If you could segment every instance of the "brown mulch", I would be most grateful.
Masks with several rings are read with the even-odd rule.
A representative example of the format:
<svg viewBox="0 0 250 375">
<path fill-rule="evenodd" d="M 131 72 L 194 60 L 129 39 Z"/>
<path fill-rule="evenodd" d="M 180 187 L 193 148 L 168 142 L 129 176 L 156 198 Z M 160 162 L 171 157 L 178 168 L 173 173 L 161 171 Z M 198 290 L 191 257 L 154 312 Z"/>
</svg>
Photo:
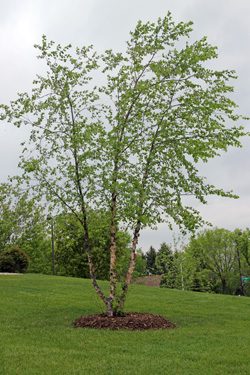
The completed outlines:
<svg viewBox="0 0 250 375">
<path fill-rule="evenodd" d="M 104 314 L 98 314 L 86 316 L 83 316 L 75 320 L 75 327 L 87 327 L 100 329 L 117 330 L 121 330 L 121 329 L 134 331 L 137 330 L 147 330 L 151 329 L 160 330 L 173 328 L 177 328 L 176 324 L 172 323 L 163 317 L 159 315 L 155 315 L 146 313 L 141 313 L 132 312 L 126 313 L 124 317 L 108 317 Z"/>
</svg>

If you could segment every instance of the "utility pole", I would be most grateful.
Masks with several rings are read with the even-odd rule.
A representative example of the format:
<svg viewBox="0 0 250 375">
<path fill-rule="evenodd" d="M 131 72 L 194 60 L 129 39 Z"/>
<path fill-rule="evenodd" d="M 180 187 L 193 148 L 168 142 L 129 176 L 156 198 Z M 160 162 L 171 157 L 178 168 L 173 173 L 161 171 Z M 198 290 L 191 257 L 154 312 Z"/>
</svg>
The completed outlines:
<svg viewBox="0 0 250 375">
<path fill-rule="evenodd" d="M 238 240 L 237 241 L 237 251 L 239 266 L 240 278 L 241 282 L 242 296 L 244 296 L 244 285 L 242 273 L 240 259 L 239 249 Z M 239 232 L 238 235 L 241 236 L 242 234 L 242 232 Z"/>
<path fill-rule="evenodd" d="M 55 275 L 55 260 L 54 243 L 54 227 L 53 218 L 51 216 L 47 216 L 47 220 L 50 221 L 51 221 L 51 236 L 52 250 L 52 254 L 53 270 L 53 275 Z"/>
<path fill-rule="evenodd" d="M 182 289 L 184 292 L 184 288 L 183 275 L 182 264 L 184 259 L 182 259 L 180 263 L 181 273 L 181 277 Z"/>
</svg>

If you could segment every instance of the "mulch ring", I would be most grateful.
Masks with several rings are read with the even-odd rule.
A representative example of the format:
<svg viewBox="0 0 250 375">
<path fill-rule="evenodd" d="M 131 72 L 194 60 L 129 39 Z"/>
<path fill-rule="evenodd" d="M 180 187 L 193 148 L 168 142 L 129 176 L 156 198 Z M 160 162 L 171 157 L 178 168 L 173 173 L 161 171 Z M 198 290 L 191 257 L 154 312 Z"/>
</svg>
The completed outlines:
<svg viewBox="0 0 250 375">
<path fill-rule="evenodd" d="M 104 314 L 98 314 L 86 316 L 82 316 L 75 320 L 75 327 L 86 327 L 99 329 L 116 330 L 121 330 L 121 329 L 134 331 L 137 330 L 142 331 L 151 329 L 160 330 L 173 328 L 177 328 L 176 324 L 172 323 L 163 317 L 159 315 L 155 315 L 146 313 L 141 313 L 132 312 L 124 314 L 126 315 L 122 317 L 108 317 Z"/>
</svg>

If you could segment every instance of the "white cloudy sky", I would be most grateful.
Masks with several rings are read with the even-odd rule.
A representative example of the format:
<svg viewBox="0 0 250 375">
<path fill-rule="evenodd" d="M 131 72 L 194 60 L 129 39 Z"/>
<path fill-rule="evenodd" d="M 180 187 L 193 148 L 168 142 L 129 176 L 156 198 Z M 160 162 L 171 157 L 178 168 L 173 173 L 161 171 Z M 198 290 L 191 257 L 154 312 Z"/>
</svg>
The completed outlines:
<svg viewBox="0 0 250 375">
<path fill-rule="evenodd" d="M 32 81 L 41 68 L 40 61 L 36 59 L 36 52 L 32 45 L 41 41 L 41 37 L 44 33 L 47 38 L 63 45 L 70 43 L 77 46 L 93 44 L 98 51 L 108 49 L 122 50 L 130 30 L 134 28 L 138 20 L 147 21 L 156 21 L 158 17 L 163 17 L 170 11 L 175 21 L 194 21 L 192 39 L 198 39 L 206 35 L 210 43 L 218 46 L 219 58 L 214 64 L 215 69 L 235 69 L 239 79 L 234 83 L 235 91 L 233 98 L 239 106 L 239 113 L 250 117 L 250 4 L 249 0 L 143 0 L 10 0 L 6 1 L 0 0 L 0 44 L 1 48 L 0 67 L 0 103 L 8 104 L 9 100 L 16 98 L 16 93 L 30 90 Z M 230 149 L 228 153 L 202 167 L 202 174 L 208 176 L 208 181 L 227 190 L 233 189 L 241 198 L 237 200 L 215 197 L 209 198 L 209 204 L 205 206 L 193 202 L 195 208 L 199 209 L 204 218 L 216 226 L 230 229 L 250 227 L 250 138 L 245 138 L 242 149 Z M 0 123 L 0 182 L 6 181 L 8 176 L 17 173 L 18 155 L 21 149 L 19 145 L 28 135 L 21 129 L 14 129 L 10 124 Z M 139 244 L 146 252 L 151 244 L 157 248 L 163 241 L 172 242 L 172 234 L 166 225 L 160 225 L 157 231 L 142 231 Z M 249 120 L 244 126 L 250 128 Z"/>
</svg>

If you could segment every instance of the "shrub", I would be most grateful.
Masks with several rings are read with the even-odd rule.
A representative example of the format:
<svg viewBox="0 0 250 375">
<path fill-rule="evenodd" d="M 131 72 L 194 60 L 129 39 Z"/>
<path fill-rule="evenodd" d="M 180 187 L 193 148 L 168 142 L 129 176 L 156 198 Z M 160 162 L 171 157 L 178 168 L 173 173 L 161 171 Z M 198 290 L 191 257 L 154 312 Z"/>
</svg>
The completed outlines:
<svg viewBox="0 0 250 375">
<path fill-rule="evenodd" d="M 12 249 L 5 251 L 0 257 L 0 271 L 3 272 L 8 272 L 15 273 L 19 272 L 22 273 L 26 272 L 27 269 L 29 264 L 29 256 L 24 252 L 18 248 L 12 248 Z"/>
</svg>

